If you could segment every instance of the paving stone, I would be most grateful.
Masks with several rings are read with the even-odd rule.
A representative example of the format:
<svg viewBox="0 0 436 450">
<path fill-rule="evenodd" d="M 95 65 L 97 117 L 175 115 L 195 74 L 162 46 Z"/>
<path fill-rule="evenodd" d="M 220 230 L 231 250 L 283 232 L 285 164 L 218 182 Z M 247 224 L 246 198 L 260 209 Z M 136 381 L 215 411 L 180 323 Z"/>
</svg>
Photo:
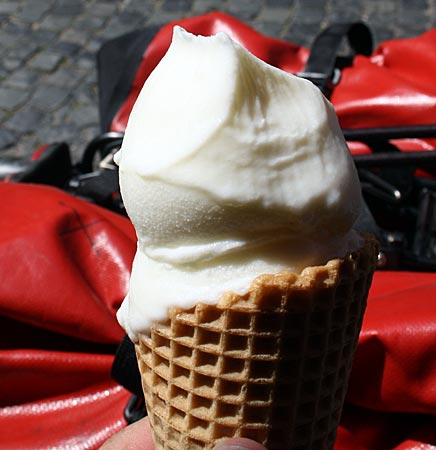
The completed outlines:
<svg viewBox="0 0 436 450">
<path fill-rule="evenodd" d="M 256 20 L 256 23 L 260 22 L 263 23 L 269 23 L 274 24 L 281 28 L 286 20 L 292 13 L 292 8 L 280 8 L 266 9 L 264 8 L 261 12 Z"/>
<path fill-rule="evenodd" d="M 334 12 L 340 13 L 342 12 L 346 12 L 351 9 L 361 8 L 363 4 L 367 0 L 331 0 L 329 1 L 323 0 L 323 2 L 326 6 L 327 4 L 326 13 L 327 14 Z M 316 5 L 316 0 L 306 0 L 304 3 L 309 2 Z"/>
<path fill-rule="evenodd" d="M 43 46 L 47 45 L 47 43 L 50 43 L 54 41 L 57 37 L 58 33 L 54 31 L 50 30 L 40 29 L 34 29 L 29 33 L 28 38 L 30 41 Z"/>
<path fill-rule="evenodd" d="M 0 109 L 8 111 L 12 111 L 23 104 L 27 99 L 29 97 L 29 93 L 23 90 L 12 88 L 8 88 L 0 87 Z"/>
<path fill-rule="evenodd" d="M 174 20 L 215 10 L 227 12 L 244 21 L 266 35 L 287 39 L 308 47 L 321 28 L 335 20 L 365 20 L 371 25 L 376 43 L 396 37 L 414 36 L 436 25 L 436 0 L 121 0 L 0 0 L 0 121 L 6 131 L 0 142 L 10 142 L 2 152 L 20 155 L 32 154 L 38 143 L 45 143 L 57 133 L 70 141 L 75 157 L 79 158 L 85 145 L 99 132 L 97 109 L 98 103 L 95 56 L 104 41 L 143 26 L 150 30 L 150 40 L 162 25 Z M 32 114 L 38 114 L 40 129 L 31 130 Z"/>
<path fill-rule="evenodd" d="M 2 150 L 0 154 L 1 157 L 25 159 L 25 160 L 29 159 L 32 155 L 38 148 L 41 144 L 36 139 L 34 135 L 26 135 L 24 136 L 16 137 L 14 142 L 7 147 Z"/>
<path fill-rule="evenodd" d="M 57 32 L 60 32 L 64 30 L 72 23 L 73 19 L 71 16 L 62 16 L 50 14 L 45 17 L 39 24 L 40 28 Z"/>
<path fill-rule="evenodd" d="M 38 129 L 36 135 L 39 142 L 48 143 L 65 142 L 69 143 L 74 141 L 75 137 L 78 135 L 79 131 L 74 125 L 70 124 L 65 124 L 61 125 L 55 125 Z"/>
<path fill-rule="evenodd" d="M 3 49 L 8 49 L 13 48 L 17 46 L 17 40 L 16 35 L 9 33 L 5 30 L 0 30 L 0 44 Z"/>
<path fill-rule="evenodd" d="M 378 19 L 379 22 L 383 22 L 386 24 L 387 17 L 392 18 L 392 14 L 394 14 L 397 8 L 396 2 L 385 2 L 377 0 L 370 0 L 365 3 L 365 11 L 364 16 L 372 15 L 373 19 Z"/>
<path fill-rule="evenodd" d="M 226 6 L 228 0 L 197 0 L 193 3 L 192 10 L 192 14 L 197 15 L 204 14 L 212 11 L 216 11 L 223 10 Z"/>
<path fill-rule="evenodd" d="M 0 82 L 1 82 L 7 78 L 9 77 L 9 71 L 4 68 L 0 61 Z"/>
<path fill-rule="evenodd" d="M 45 0 L 34 0 L 30 2 L 27 2 L 25 6 L 18 12 L 16 16 L 18 20 L 31 23 L 38 21 L 42 18 L 47 11 L 51 8 L 51 4 Z"/>
<path fill-rule="evenodd" d="M 398 24 L 403 28 L 409 28 L 422 29 L 420 24 L 427 21 L 427 11 L 419 8 L 417 9 L 414 8 L 404 7 L 400 9 L 398 16 Z"/>
<path fill-rule="evenodd" d="M 433 5 L 433 2 L 429 0 L 399 0 L 400 8 L 401 8 L 406 12 L 412 9 L 424 11 L 428 10 L 431 6 L 429 5 Z"/>
<path fill-rule="evenodd" d="M 143 26 L 144 22 L 144 17 L 141 16 L 134 12 L 130 12 L 124 11 L 118 15 L 117 19 L 120 23 L 128 26 L 128 28 L 132 30 L 137 27 L 142 26 Z"/>
<path fill-rule="evenodd" d="M 180 12 L 186 12 L 190 11 L 193 3 L 193 0 L 164 0 L 162 7 L 161 7 L 163 11 Z"/>
<path fill-rule="evenodd" d="M 21 59 L 13 58 L 7 57 L 9 58 L 4 59 L 3 63 L 3 67 L 9 72 L 13 71 L 20 67 L 22 63 L 22 61 Z"/>
<path fill-rule="evenodd" d="M 93 39 L 86 44 L 85 49 L 86 51 L 91 53 L 95 56 L 100 49 L 103 43 L 103 41 L 99 39 Z"/>
<path fill-rule="evenodd" d="M 63 54 L 56 53 L 49 51 L 43 50 L 34 56 L 29 63 L 30 68 L 46 72 L 52 72 L 59 65 L 63 58 Z"/>
<path fill-rule="evenodd" d="M 296 5 L 293 11 L 294 18 L 294 22 L 300 24 L 311 24 L 315 23 L 319 24 L 323 19 L 326 15 L 326 4 L 322 2 L 315 0 L 310 0 L 306 2 L 301 2 Z"/>
<path fill-rule="evenodd" d="M 29 42 L 28 44 L 10 49 L 6 54 L 6 58 L 17 59 L 24 61 L 28 59 L 37 51 L 38 47 L 35 43 Z"/>
<path fill-rule="evenodd" d="M 291 8 L 297 3 L 299 3 L 295 0 L 264 0 L 265 7 L 266 9 L 273 8 L 284 8 L 286 9 Z"/>
<path fill-rule="evenodd" d="M 30 24 L 14 20 L 10 20 L 8 21 L 7 21 L 3 28 L 4 31 L 9 34 L 16 36 L 25 34 L 32 30 L 32 25 Z"/>
<path fill-rule="evenodd" d="M 50 44 L 51 45 L 47 48 L 51 48 L 54 51 L 63 55 L 67 57 L 71 57 L 75 55 L 82 47 L 82 46 L 76 43 L 60 40 Z"/>
<path fill-rule="evenodd" d="M 20 3 L 15 0 L 10 1 L 4 0 L 0 1 L 0 14 L 5 14 L 10 15 L 15 13 L 20 10 L 21 6 Z"/>
<path fill-rule="evenodd" d="M 103 26 L 107 19 L 108 18 L 91 15 L 87 15 L 79 18 L 75 21 L 74 26 L 76 29 L 83 30 L 92 31 L 99 28 Z M 137 13 L 135 17 L 138 17 Z"/>
<path fill-rule="evenodd" d="M 391 28 L 383 27 L 371 27 L 371 29 L 373 36 L 374 44 L 374 48 L 376 48 L 378 44 L 385 41 L 390 40 L 395 38 L 395 30 Z"/>
<path fill-rule="evenodd" d="M 96 105 L 98 100 L 98 96 L 97 87 L 95 84 L 82 83 L 74 92 L 74 101 L 80 104 L 87 104 Z"/>
<path fill-rule="evenodd" d="M 70 94 L 68 89 L 56 86 L 52 86 L 43 84 L 39 84 L 36 88 L 34 93 L 30 101 L 32 106 L 44 112 L 50 112 L 54 110 L 60 106 L 66 99 Z"/>
<path fill-rule="evenodd" d="M 77 107 L 73 108 L 67 116 L 66 120 L 68 123 L 72 123 L 79 128 L 80 128 L 94 124 L 98 125 L 99 121 L 99 117 L 98 112 L 97 105 L 78 105 Z"/>
<path fill-rule="evenodd" d="M 3 124 L 7 119 L 7 118 L 11 116 L 11 114 L 4 111 L 1 111 L 0 109 L 0 124 Z"/>
<path fill-rule="evenodd" d="M 109 21 L 106 26 L 99 35 L 99 36 L 105 40 L 108 40 L 129 32 L 133 31 L 136 27 L 129 23 L 121 22 L 118 17 L 112 17 Z"/>
<path fill-rule="evenodd" d="M 101 133 L 99 126 L 93 124 L 93 125 L 88 126 L 81 129 L 79 135 L 79 141 L 83 143 L 83 148 L 93 139 L 100 135 Z"/>
<path fill-rule="evenodd" d="M 8 148 L 15 144 L 18 140 L 16 135 L 12 132 L 2 127 L 1 129 L 0 127 L 0 150 L 3 150 Z M 3 151 L 1 154 L 4 155 Z"/>
<path fill-rule="evenodd" d="M 382 28 L 387 27 L 392 28 L 386 22 L 386 15 L 390 15 L 392 18 L 392 13 L 381 13 L 376 10 L 375 10 L 368 12 L 363 18 L 364 22 L 372 29 L 374 29 L 377 27 Z"/>
<path fill-rule="evenodd" d="M 50 113 L 49 118 L 47 114 L 46 121 L 47 121 L 45 125 L 43 126 L 56 125 L 61 125 L 66 123 L 67 121 L 67 117 L 70 113 L 73 106 L 73 100 L 70 100 L 70 101 L 61 106 L 54 111 Z"/>
<path fill-rule="evenodd" d="M 256 21 L 255 24 L 255 29 L 264 35 L 276 38 L 280 38 L 282 34 L 283 30 L 283 26 L 281 23 L 273 22 L 260 21 Z"/>
<path fill-rule="evenodd" d="M 89 52 L 82 52 L 76 61 L 77 66 L 81 69 L 87 69 L 89 70 L 96 66 L 96 57 L 95 53 Z"/>
<path fill-rule="evenodd" d="M 34 109 L 23 109 L 19 111 L 9 120 L 5 123 L 6 127 L 13 131 L 17 134 L 30 132 L 38 127 L 43 117 L 43 113 Z"/>
<path fill-rule="evenodd" d="M 86 74 L 84 79 L 83 82 L 84 84 L 89 86 L 92 87 L 93 92 L 95 89 L 93 88 L 97 86 L 97 70 L 91 70 Z"/>
<path fill-rule="evenodd" d="M 23 68 L 14 72 L 7 80 L 5 84 L 9 87 L 15 87 L 20 88 L 24 90 L 30 89 L 34 87 L 35 83 L 39 77 L 38 73 L 28 68 Z"/>
<path fill-rule="evenodd" d="M 84 8 L 83 1 L 79 0 L 57 0 L 54 5 L 51 11 L 54 14 L 58 15 L 73 16 L 77 16 L 82 12 Z"/>
<path fill-rule="evenodd" d="M 84 31 L 79 29 L 73 28 L 72 28 L 65 30 L 61 35 L 61 40 L 74 43 L 83 46 L 89 39 L 89 34 L 84 32 Z"/>
<path fill-rule="evenodd" d="M 117 2 L 103 2 L 99 1 L 88 5 L 88 9 L 90 13 L 98 17 L 111 17 L 116 13 L 117 9 Z"/>
<path fill-rule="evenodd" d="M 80 68 L 75 64 L 73 65 L 69 64 L 61 67 L 53 73 L 47 76 L 44 80 L 48 85 L 51 85 L 68 88 L 73 88 L 79 84 L 83 80 L 86 75 L 86 71 Z"/>
<path fill-rule="evenodd" d="M 306 47 L 310 47 L 318 33 L 320 32 L 320 24 L 307 24 L 293 23 L 290 27 L 286 34 L 285 39 L 290 41 L 298 45 Z"/>
<path fill-rule="evenodd" d="M 134 12 L 138 14 L 140 14 L 144 17 L 154 12 L 156 8 L 156 2 L 152 0 L 131 0 L 126 3 L 126 7 L 129 11 Z M 208 0 L 204 0 L 202 1 L 206 1 Z"/>
<path fill-rule="evenodd" d="M 147 25 L 151 26 L 158 29 L 158 30 L 163 26 L 172 21 L 182 19 L 184 15 L 182 15 L 178 12 L 159 11 L 159 13 L 155 14 L 148 19 Z"/>
<path fill-rule="evenodd" d="M 262 0 L 234 0 L 227 6 L 227 11 L 232 15 L 244 21 L 249 21 L 254 19 L 259 13 L 262 6 Z"/>
<path fill-rule="evenodd" d="M 411 38 L 416 37 L 424 33 L 424 30 L 416 24 L 406 24 L 402 26 L 402 31 L 401 36 L 395 35 L 396 38 Z"/>
<path fill-rule="evenodd" d="M 361 11 L 356 7 L 342 10 L 338 9 L 334 9 L 329 15 L 328 14 L 326 19 L 329 23 L 340 22 L 349 22 L 358 21 L 361 19 L 362 15 Z"/>
</svg>

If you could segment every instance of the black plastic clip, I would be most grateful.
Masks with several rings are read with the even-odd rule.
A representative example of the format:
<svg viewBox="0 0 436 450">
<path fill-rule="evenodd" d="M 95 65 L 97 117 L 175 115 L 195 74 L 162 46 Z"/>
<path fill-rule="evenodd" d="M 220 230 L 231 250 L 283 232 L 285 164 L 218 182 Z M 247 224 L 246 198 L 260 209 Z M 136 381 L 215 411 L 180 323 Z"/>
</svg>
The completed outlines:
<svg viewBox="0 0 436 450">
<path fill-rule="evenodd" d="M 124 417 L 127 423 L 130 424 L 135 422 L 141 419 L 147 415 L 147 413 L 143 396 L 139 396 L 135 394 L 132 394 L 124 410 Z"/>
<path fill-rule="evenodd" d="M 362 189 L 364 193 L 375 196 L 379 199 L 392 204 L 397 205 L 401 203 L 403 199 L 403 195 L 399 189 L 391 183 L 374 173 L 368 170 L 362 169 L 358 171 L 361 182 Z"/>
<path fill-rule="evenodd" d="M 89 143 L 85 149 L 82 159 L 78 165 L 75 176 L 69 180 L 67 188 L 74 194 L 112 210 L 123 213 L 124 209 L 119 189 L 118 174 L 118 169 L 113 160 L 114 154 L 120 149 L 123 138 L 123 133 L 113 132 L 108 132 L 96 138 Z"/>
<path fill-rule="evenodd" d="M 413 267 L 417 267 L 423 270 L 434 270 L 436 263 L 436 191 L 425 188 L 421 190 L 419 197 L 419 204 L 418 208 L 415 233 L 405 255 L 408 263 Z"/>
<path fill-rule="evenodd" d="M 361 22 L 351 22 L 347 23 L 336 23 L 331 25 L 322 31 L 315 39 L 311 47 L 310 54 L 303 71 L 297 75 L 313 82 L 323 93 L 326 97 L 330 97 L 334 86 L 339 83 L 341 76 L 341 69 L 351 65 L 356 54 L 371 55 L 373 48 L 373 40 L 371 32 L 367 25 Z M 347 42 L 350 52 L 345 57 L 338 54 L 344 41 Z"/>
</svg>

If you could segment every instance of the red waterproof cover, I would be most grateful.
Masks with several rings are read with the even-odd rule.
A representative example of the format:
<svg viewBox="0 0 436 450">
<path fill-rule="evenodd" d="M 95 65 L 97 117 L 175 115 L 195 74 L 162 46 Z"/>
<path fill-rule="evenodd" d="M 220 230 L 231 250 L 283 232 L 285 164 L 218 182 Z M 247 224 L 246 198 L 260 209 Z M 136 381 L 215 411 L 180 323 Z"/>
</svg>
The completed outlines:
<svg viewBox="0 0 436 450">
<path fill-rule="evenodd" d="M 382 43 L 370 57 L 357 55 L 352 66 L 342 70 L 340 81 L 334 90 L 331 99 L 339 118 L 342 128 L 363 128 L 389 126 L 436 124 L 436 86 L 434 82 L 436 71 L 436 60 L 433 56 L 436 49 L 436 28 L 416 38 L 395 40 Z M 272 65 L 294 74 L 302 71 L 309 57 L 309 50 L 289 42 L 264 36 L 245 24 L 232 17 L 222 13 L 216 12 L 205 15 L 186 19 L 168 24 L 160 30 L 145 52 L 128 97 L 113 120 L 111 127 L 112 131 L 124 131 L 132 107 L 146 79 L 165 53 L 171 43 L 173 26 L 177 24 L 194 34 L 209 35 L 224 31 L 258 57 Z M 400 146 L 403 150 L 429 150 L 436 145 L 435 140 L 411 139 L 401 141 Z M 369 151 L 363 144 L 349 143 L 352 153 L 364 153 Z"/>
<path fill-rule="evenodd" d="M 115 313 L 126 293 L 131 264 L 136 248 L 136 237 L 130 222 L 122 217 L 50 187 L 1 182 L 0 233 L 0 319 L 2 334 L 0 350 L 0 449 L 96 449 L 113 433 L 125 426 L 122 413 L 130 394 L 111 380 L 109 374 L 115 347 L 124 334 L 115 320 Z M 377 272 L 372 287 L 335 450 L 428 450 L 436 447 L 436 273 Z M 435 95 L 432 83 L 436 71 L 435 62 L 430 56 L 436 49 L 436 32 L 431 31 L 419 38 L 384 43 L 369 60 L 359 56 L 333 97 L 344 126 L 419 124 L 435 122 Z M 223 29 L 238 37 L 252 51 L 270 62 L 293 71 L 303 66 L 308 51 L 291 44 L 263 37 L 242 23 L 221 14 L 213 14 L 178 22 L 190 31 L 207 34 Z M 146 51 L 143 66 L 154 67 L 169 43 L 170 27 L 165 27 Z M 380 81 L 376 75 L 381 67 L 386 76 Z M 419 141 L 415 148 L 429 147 L 426 142 Z"/>
</svg>

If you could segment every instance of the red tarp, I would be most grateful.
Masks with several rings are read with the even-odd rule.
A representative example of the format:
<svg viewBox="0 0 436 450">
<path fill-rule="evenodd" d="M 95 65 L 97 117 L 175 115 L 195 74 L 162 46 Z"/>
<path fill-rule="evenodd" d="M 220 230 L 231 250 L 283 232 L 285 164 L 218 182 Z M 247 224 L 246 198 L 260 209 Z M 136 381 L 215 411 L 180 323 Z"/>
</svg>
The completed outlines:
<svg viewBox="0 0 436 450">
<path fill-rule="evenodd" d="M 114 432 L 125 426 L 122 413 L 130 394 L 112 381 L 109 374 L 115 348 L 124 334 L 114 317 L 127 289 L 131 264 L 136 248 L 135 232 L 127 219 L 50 187 L 1 182 L 0 247 L 0 319 L 2 334 L 0 350 L 0 449 L 96 449 Z M 375 274 L 335 450 L 424 450 L 436 448 L 436 273 L 380 272 Z M 436 123 L 436 29 L 418 38 L 386 42 L 368 58 L 358 55 L 353 66 L 344 70 L 342 78 L 332 97 L 343 128 Z M 178 22 L 190 31 L 201 34 L 226 31 L 266 61 L 292 72 L 301 71 L 309 51 L 295 45 L 262 36 L 240 22 L 222 14 L 216 13 Z M 146 52 L 129 98 L 114 122 L 113 129 L 122 130 L 133 102 L 144 80 L 161 57 L 169 44 L 172 24 L 161 30 Z M 420 140 L 407 143 L 411 148 L 430 149 L 430 142 Z M 352 151 L 368 151 L 356 145 Z"/>
</svg>

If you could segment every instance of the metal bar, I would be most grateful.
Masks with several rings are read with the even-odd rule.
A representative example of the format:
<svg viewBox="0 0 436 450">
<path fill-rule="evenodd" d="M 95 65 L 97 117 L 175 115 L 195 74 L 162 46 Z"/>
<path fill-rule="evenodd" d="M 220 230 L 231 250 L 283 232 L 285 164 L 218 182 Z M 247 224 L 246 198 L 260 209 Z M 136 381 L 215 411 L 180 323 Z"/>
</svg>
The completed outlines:
<svg viewBox="0 0 436 450">
<path fill-rule="evenodd" d="M 412 138 L 429 138 L 436 137 L 436 124 L 429 125 L 420 125 L 412 126 L 390 127 L 370 128 L 352 129 L 342 129 L 343 133 L 346 140 L 351 141 L 367 142 L 367 141 Z"/>
<path fill-rule="evenodd" d="M 357 155 L 353 155 L 353 160 L 358 168 L 371 167 L 398 166 L 431 166 L 436 165 L 436 150 L 430 150 L 428 151 L 406 152 L 388 152 L 367 154 Z"/>
<path fill-rule="evenodd" d="M 367 192 L 372 194 L 379 198 L 387 201 L 393 204 L 399 204 L 402 200 L 402 195 L 400 191 L 393 185 L 387 181 L 375 174 L 370 171 L 366 170 L 359 170 L 359 176 L 361 180 L 362 189 Z"/>
</svg>

